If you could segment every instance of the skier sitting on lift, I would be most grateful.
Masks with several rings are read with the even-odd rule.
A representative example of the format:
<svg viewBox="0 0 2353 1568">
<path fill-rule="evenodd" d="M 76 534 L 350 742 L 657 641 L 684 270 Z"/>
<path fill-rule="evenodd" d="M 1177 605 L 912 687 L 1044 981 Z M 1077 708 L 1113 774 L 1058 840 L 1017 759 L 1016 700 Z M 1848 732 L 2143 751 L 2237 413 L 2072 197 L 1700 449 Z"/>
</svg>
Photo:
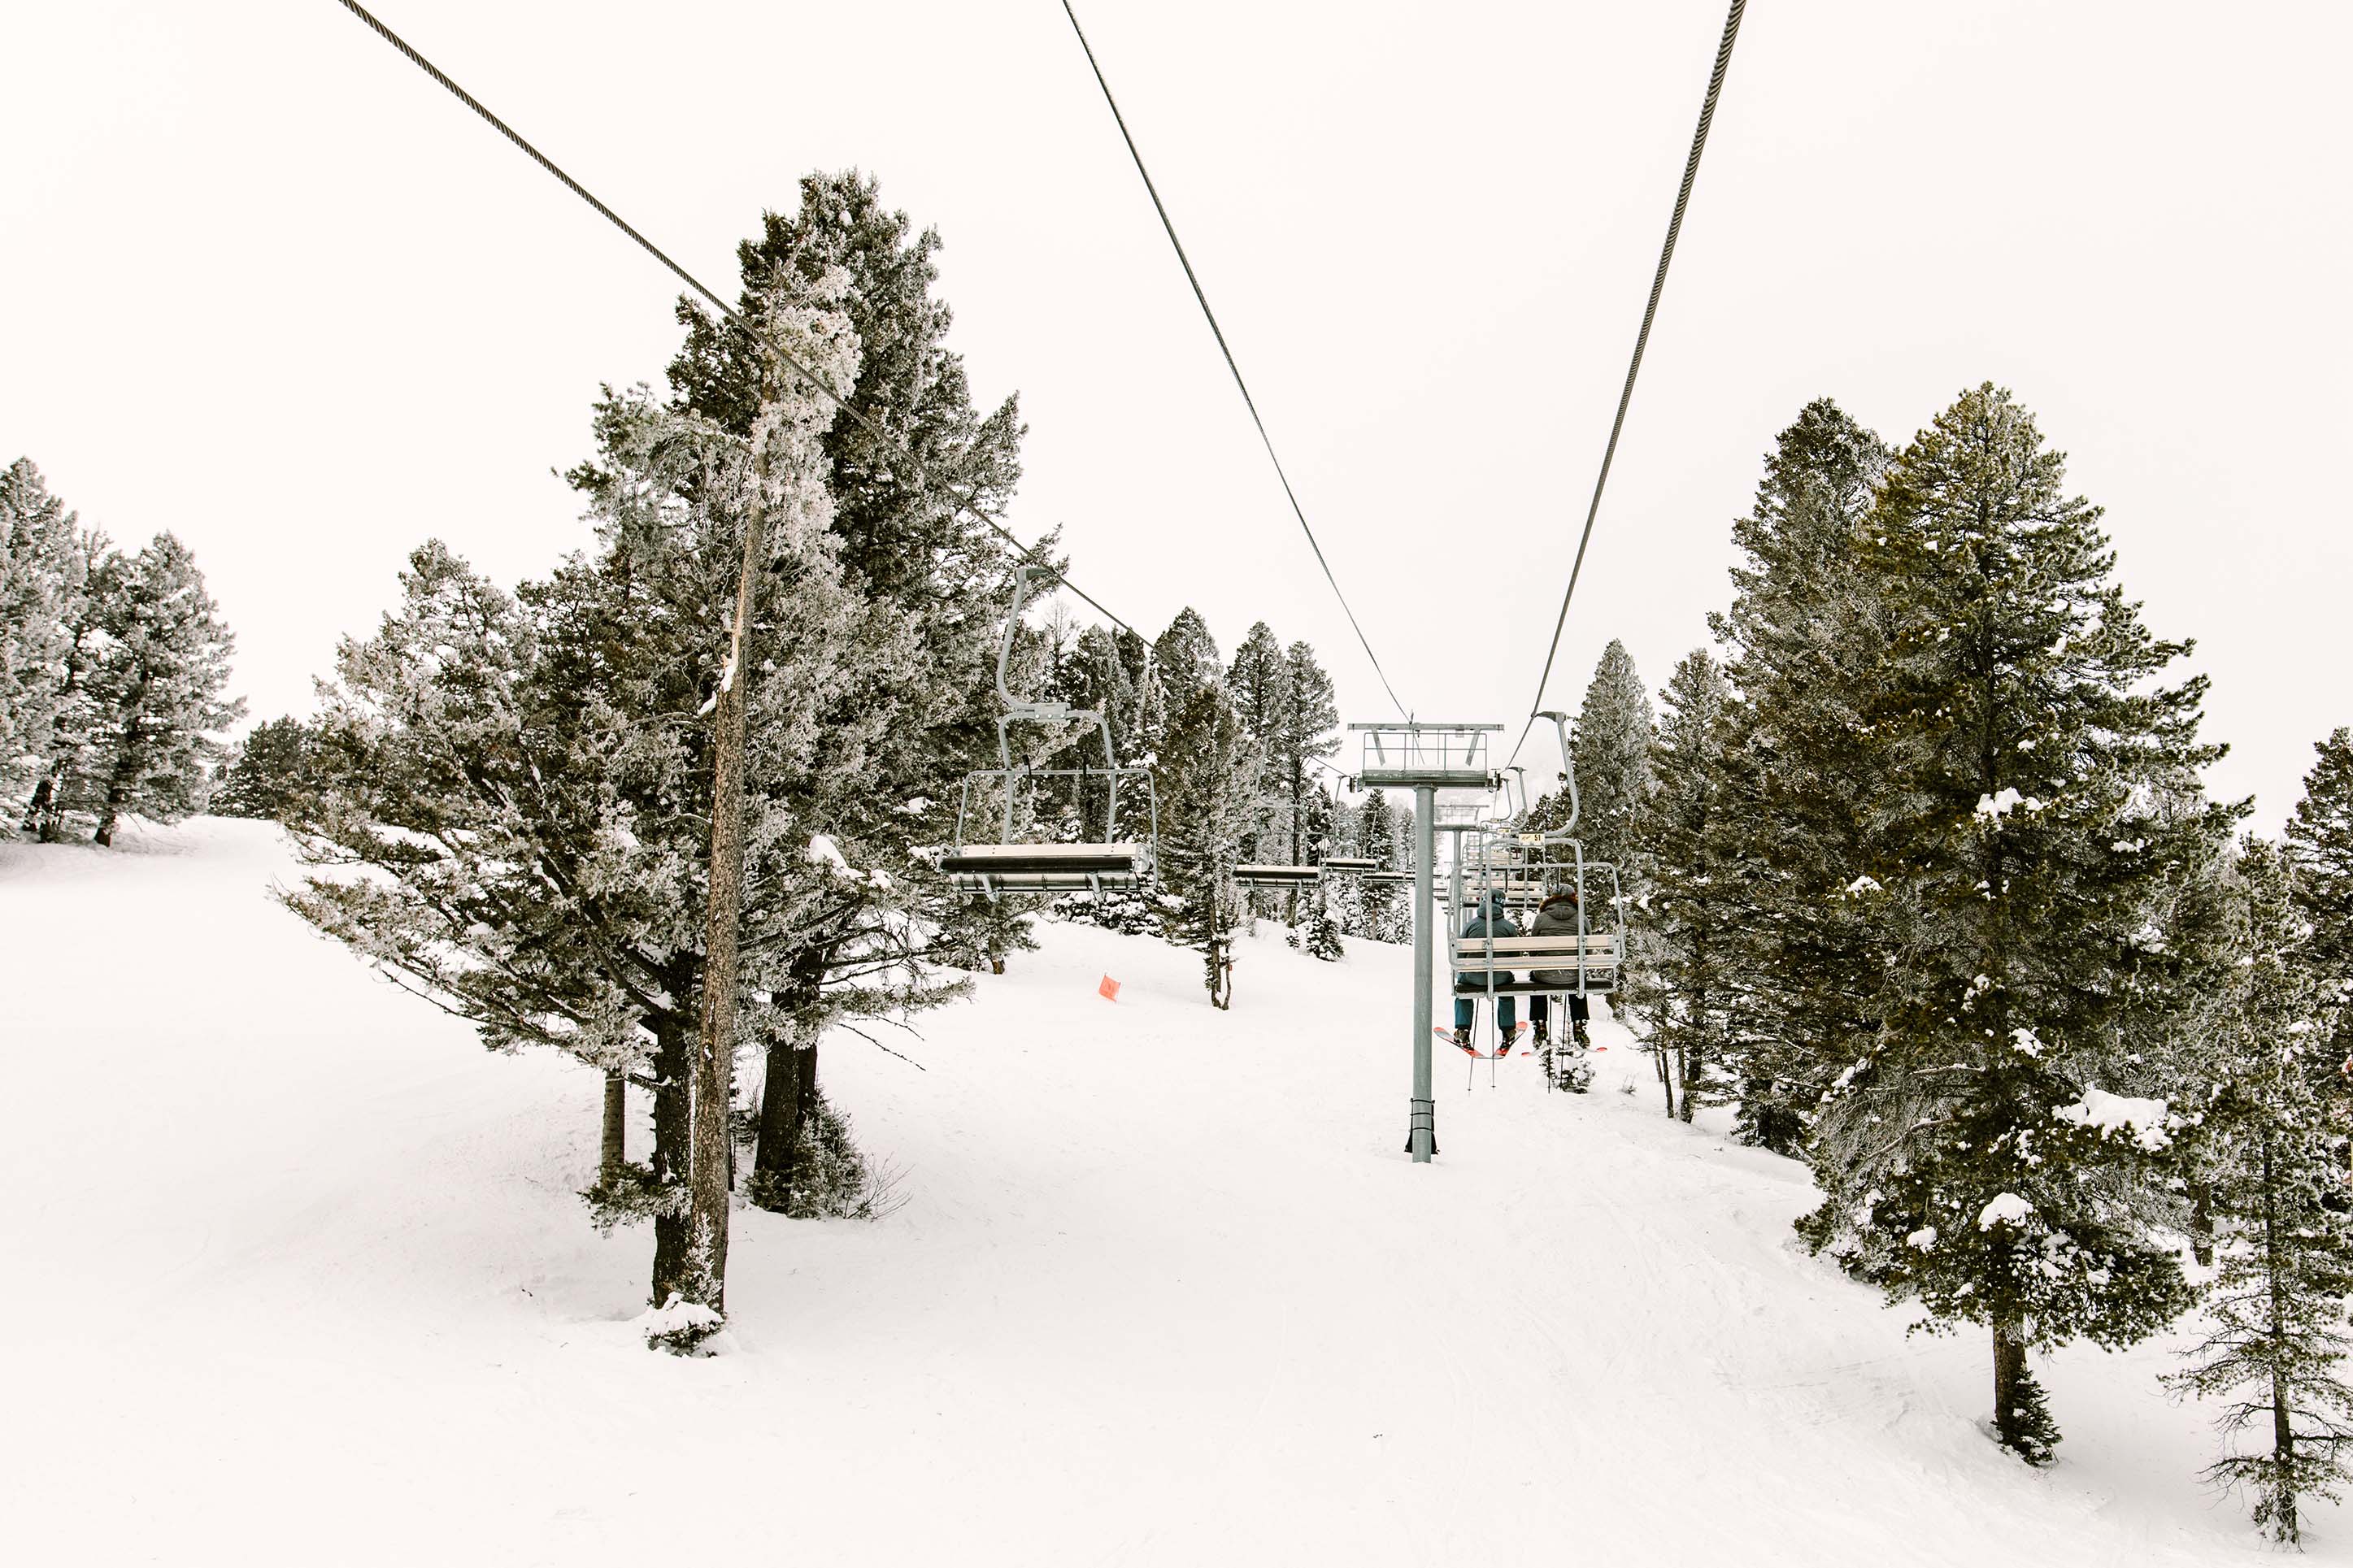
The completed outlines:
<svg viewBox="0 0 2353 1568">
<path fill-rule="evenodd" d="M 1505 915 L 1506 903 L 1502 892 L 1490 892 L 1482 910 L 1468 921 L 1461 932 L 1464 938 L 1519 936 L 1521 931 Z M 1454 1007 L 1454 1042 L 1465 1050 L 1470 1050 L 1477 994 L 1486 991 L 1484 976 L 1465 975 L 1457 980 Z M 1507 994 L 1495 999 L 1500 1048 L 1511 1041 L 1515 1023 L 1515 997 Z M 1514 979 L 1511 973 L 1499 972 L 1493 976 L 1496 985 L 1509 985 Z"/>
<path fill-rule="evenodd" d="M 1575 890 L 1561 887 L 1544 899 L 1528 934 L 1536 937 L 1579 936 L 1579 900 Z M 1588 1006 L 1586 996 L 1575 994 L 1579 980 L 1576 971 L 1546 970 L 1535 972 L 1530 978 L 1537 984 L 1557 987 L 1566 992 L 1571 1035 L 1577 1047 L 1589 1047 Z M 1539 1048 L 1548 1043 L 1548 994 L 1533 994 L 1530 1005 L 1535 1040 Z"/>
</svg>

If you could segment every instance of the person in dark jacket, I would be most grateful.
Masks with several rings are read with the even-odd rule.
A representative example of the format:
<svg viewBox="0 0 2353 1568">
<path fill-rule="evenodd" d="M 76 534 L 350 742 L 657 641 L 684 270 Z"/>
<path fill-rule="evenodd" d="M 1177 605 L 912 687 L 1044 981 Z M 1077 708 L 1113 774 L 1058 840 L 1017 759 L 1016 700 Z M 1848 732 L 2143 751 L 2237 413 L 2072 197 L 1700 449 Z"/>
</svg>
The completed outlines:
<svg viewBox="0 0 2353 1568">
<path fill-rule="evenodd" d="M 1462 928 L 1461 935 L 1467 939 L 1489 936 L 1510 937 L 1523 934 L 1505 914 L 1506 903 L 1502 892 L 1490 893 L 1481 910 L 1473 915 Z M 1477 995 L 1486 991 L 1486 977 L 1482 975 L 1464 975 L 1457 980 L 1454 1010 L 1454 1040 L 1460 1047 L 1470 1049 Z M 1497 997 L 1496 1011 L 1500 1042 L 1509 1043 L 1515 1025 L 1515 997 L 1507 994 Z M 1514 974 L 1504 972 L 1493 976 L 1497 986 L 1513 984 Z"/>
<path fill-rule="evenodd" d="M 1579 902 L 1574 890 L 1564 889 L 1554 892 L 1542 902 L 1528 934 L 1536 938 L 1580 935 Z M 1576 971 L 1570 970 L 1538 970 L 1531 975 L 1535 983 L 1557 987 L 1569 994 L 1566 997 L 1572 1037 L 1578 1047 L 1589 1047 L 1588 998 L 1574 993 L 1579 980 Z M 1530 1008 L 1536 1045 L 1541 1047 L 1548 1043 L 1549 994 L 1538 994 L 1531 997 Z"/>
</svg>

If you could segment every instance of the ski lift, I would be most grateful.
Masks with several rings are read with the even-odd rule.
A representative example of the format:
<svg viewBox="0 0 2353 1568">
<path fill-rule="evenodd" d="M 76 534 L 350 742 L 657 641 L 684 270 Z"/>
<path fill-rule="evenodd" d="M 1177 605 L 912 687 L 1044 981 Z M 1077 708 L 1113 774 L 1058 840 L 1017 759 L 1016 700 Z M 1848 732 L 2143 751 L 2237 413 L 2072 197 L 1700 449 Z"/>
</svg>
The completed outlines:
<svg viewBox="0 0 2353 1568">
<path fill-rule="evenodd" d="M 1008 688 L 1008 667 L 1031 577 L 1056 578 L 1049 569 L 1024 564 L 1018 573 L 997 667 L 997 691 L 1005 710 L 995 721 L 1001 767 L 967 774 L 960 798 L 955 847 L 942 855 L 940 867 L 957 890 L 984 893 L 992 900 L 1006 893 L 1114 889 L 1145 884 L 1152 878 L 1157 841 L 1156 801 L 1149 768 L 1119 766 L 1105 714 L 1017 696 Z M 1082 816 L 1089 781 L 1101 780 L 1104 789 L 1103 839 L 1062 844 L 1016 841 L 1016 814 L 1024 798 L 1034 799 L 1040 780 L 1076 779 Z M 1102 740 L 1104 762 L 1101 767 L 1047 768 L 1014 759 L 1008 731 L 1016 724 L 1093 726 Z M 970 842 L 976 787 L 985 790 L 993 783 L 1004 792 L 998 839 L 994 842 Z M 1121 784 L 1141 780 L 1149 830 L 1146 838 L 1124 840 L 1119 837 Z"/>
<path fill-rule="evenodd" d="M 1625 899 L 1615 865 L 1587 860 L 1575 830 L 1579 809 L 1566 714 L 1548 711 L 1537 716 L 1554 720 L 1561 742 L 1570 808 L 1567 823 L 1550 832 L 1467 831 L 1459 838 L 1451 893 L 1454 917 L 1448 925 L 1449 963 L 1460 995 L 1540 994 L 1587 997 L 1618 989 L 1626 952 Z M 1505 910 L 1533 908 L 1564 890 L 1575 894 L 1577 930 L 1572 935 L 1461 935 L 1472 916 L 1499 900 Z M 1590 895 L 1607 882 L 1606 918 L 1596 925 Z"/>
<path fill-rule="evenodd" d="M 1324 875 L 1322 865 L 1251 863 L 1236 866 L 1233 875 L 1235 885 L 1247 889 L 1295 889 L 1320 885 Z M 1275 812 L 1288 813 L 1296 823 L 1297 805 L 1276 796 L 1259 802 L 1255 811 L 1261 821 Z"/>
</svg>

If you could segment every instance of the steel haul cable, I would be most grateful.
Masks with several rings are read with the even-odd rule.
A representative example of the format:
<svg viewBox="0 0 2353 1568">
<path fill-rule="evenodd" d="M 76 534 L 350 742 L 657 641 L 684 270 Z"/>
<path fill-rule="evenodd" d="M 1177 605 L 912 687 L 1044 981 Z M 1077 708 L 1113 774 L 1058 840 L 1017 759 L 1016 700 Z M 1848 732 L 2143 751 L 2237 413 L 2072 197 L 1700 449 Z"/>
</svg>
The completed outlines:
<svg viewBox="0 0 2353 1568">
<path fill-rule="evenodd" d="M 1529 718 L 1507 762 L 1515 761 L 1543 708 L 1545 689 L 1558 652 L 1561 638 L 1646 347 L 1743 16 L 1746 0 L 1731 2 L 1656 271 L 1597 479 Z"/>
<path fill-rule="evenodd" d="M 830 388 L 807 367 L 679 264 L 355 0 L 338 0 L 349 12 L 473 111 L 517 148 L 646 251 L 733 324 L 794 370 L 823 397 L 880 441 L 920 478 L 927 475 L 926 466 L 873 419 Z M 1040 547 L 1026 544 L 981 509 L 976 491 L 944 481 L 958 506 L 1029 560 Z M 1124 631 L 1134 629 L 1058 572 L 1056 580 Z"/>
<path fill-rule="evenodd" d="M 1332 590 L 1383 687 L 1402 716 L 1409 711 L 1396 692 L 1338 584 L 1298 500 L 1220 327 L 1148 173 L 1134 141 L 1069 0 L 1061 3 L 1121 134 L 1269 456 L 1291 507 Z"/>
</svg>

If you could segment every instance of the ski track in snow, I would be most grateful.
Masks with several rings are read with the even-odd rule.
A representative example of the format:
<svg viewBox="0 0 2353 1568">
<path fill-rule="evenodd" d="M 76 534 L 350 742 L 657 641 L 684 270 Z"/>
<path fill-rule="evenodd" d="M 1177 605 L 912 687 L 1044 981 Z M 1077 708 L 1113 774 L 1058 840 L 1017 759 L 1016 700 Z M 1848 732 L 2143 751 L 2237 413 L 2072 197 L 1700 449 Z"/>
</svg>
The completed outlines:
<svg viewBox="0 0 2353 1568">
<path fill-rule="evenodd" d="M 1593 1093 L 1549 1097 L 1525 1056 L 1464 1079 L 1440 1055 L 1437 1163 L 1406 1160 L 1410 955 L 1366 943 L 1322 966 L 1266 936 L 1242 943 L 1232 1013 L 1208 1007 L 1195 956 L 1150 941 L 1058 925 L 965 1003 L 920 1018 L 919 1072 L 839 1032 L 827 1041 L 824 1079 L 871 1152 L 905 1168 L 908 1205 L 877 1226 L 735 1215 L 728 1354 L 681 1363 L 638 1344 L 649 1238 L 595 1236 L 574 1193 L 594 1173 L 599 1081 L 553 1057 L 491 1058 L 464 1026 L 383 984 L 264 897 L 297 873 L 273 827 L 209 820 L 133 835 L 127 852 L 0 844 L 0 1024 L 20 1112 L 0 1156 L 7 1404 L 0 1505 L 18 1562 L 645 1563 L 741 1550 L 756 1561 L 898 1563 L 2190 1564 L 2269 1558 L 2240 1506 L 2200 1488 L 2208 1415 L 2159 1391 L 2170 1342 L 2116 1355 L 2071 1349 L 2041 1365 L 2066 1440 L 2052 1471 L 2028 1472 L 1982 1435 L 1989 1373 L 1982 1335 L 1905 1338 L 1906 1315 L 1799 1251 L 1788 1229 L 1812 1194 L 1802 1168 L 1662 1119 L 1652 1069 L 1607 1018 Z M 2335 1512 L 2313 1513 L 2309 1561 L 2347 1561 Z"/>
</svg>

